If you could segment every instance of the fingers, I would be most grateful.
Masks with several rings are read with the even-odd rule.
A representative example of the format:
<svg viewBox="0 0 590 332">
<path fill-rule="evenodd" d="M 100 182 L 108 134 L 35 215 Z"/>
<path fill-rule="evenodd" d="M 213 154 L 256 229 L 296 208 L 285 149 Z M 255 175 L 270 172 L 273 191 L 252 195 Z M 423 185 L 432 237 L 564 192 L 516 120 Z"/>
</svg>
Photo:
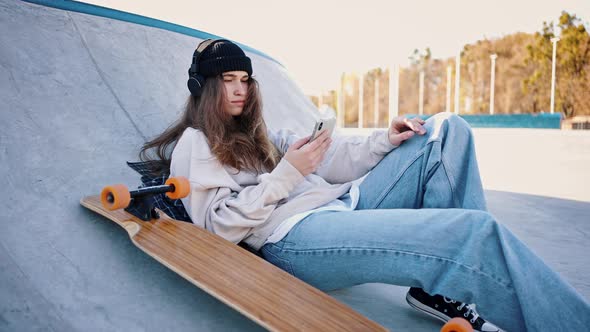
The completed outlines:
<svg viewBox="0 0 590 332">
<path fill-rule="evenodd" d="M 321 164 L 325 157 L 326 153 L 330 146 L 332 141 L 331 138 L 329 138 L 323 142 L 321 146 L 314 151 L 310 152 L 310 157 L 313 161 L 314 166 L 314 170 Z"/>
<path fill-rule="evenodd" d="M 424 135 L 427 131 L 423 125 L 426 122 L 420 118 L 416 117 L 411 119 L 400 116 L 393 119 L 390 127 L 388 132 L 389 138 L 390 143 L 395 146 L 399 146 L 403 142 L 416 134 L 420 135 Z"/>
<path fill-rule="evenodd" d="M 324 142 L 330 138 L 327 131 L 322 131 L 313 142 L 310 143 L 303 148 L 307 150 L 308 151 L 314 151 L 320 147 L 321 147 Z"/>
<path fill-rule="evenodd" d="M 425 121 L 419 118 L 411 118 L 413 119 L 403 118 L 403 123 L 410 129 L 420 135 L 424 135 L 426 133 L 426 129 L 421 125 L 425 123 Z"/>
<path fill-rule="evenodd" d="M 314 141 L 303 148 L 302 150 L 306 152 L 307 156 L 312 164 L 314 168 L 318 166 L 324 158 L 326 152 L 329 148 L 331 144 L 332 140 L 329 136 L 327 132 L 322 132 Z"/>
<path fill-rule="evenodd" d="M 298 149 L 305 145 L 309 140 L 311 136 L 307 136 L 300 139 L 299 139 L 292 144 L 289 148 L 289 150 L 292 149 Z"/>
<path fill-rule="evenodd" d="M 329 138 L 329 134 L 327 130 L 325 130 L 319 133 L 321 134 L 318 137 L 318 139 L 325 140 L 327 138 Z"/>
<path fill-rule="evenodd" d="M 409 130 L 397 134 L 391 135 L 390 134 L 389 139 L 390 143 L 394 145 L 394 146 L 398 146 L 402 144 L 402 143 L 410 138 L 415 135 L 414 131 Z"/>
<path fill-rule="evenodd" d="M 329 136 L 322 144 L 320 149 L 322 156 L 328 150 L 332 142 L 332 140 Z"/>
<path fill-rule="evenodd" d="M 285 155 L 285 159 L 291 163 L 299 172 L 305 176 L 313 172 L 317 169 L 324 159 L 325 154 L 329 147 L 332 141 L 327 132 L 326 133 L 322 132 L 313 142 L 308 143 L 310 136 L 299 139 L 292 144 Z"/>
<path fill-rule="evenodd" d="M 322 146 L 322 150 L 321 155 L 320 162 L 323 161 L 326 154 L 326 153 L 330 147 L 331 143 L 332 143 L 332 139 L 330 138 L 329 137 L 326 141 Z"/>
<path fill-rule="evenodd" d="M 407 131 L 400 134 L 401 141 L 406 140 L 410 138 L 415 135 L 414 131 Z"/>
<path fill-rule="evenodd" d="M 312 158 L 315 158 L 323 156 L 329 148 L 331 144 L 332 140 L 330 137 L 326 137 L 321 144 L 310 146 L 308 152 Z M 312 144 L 317 142 L 320 143 L 316 139 Z"/>
</svg>

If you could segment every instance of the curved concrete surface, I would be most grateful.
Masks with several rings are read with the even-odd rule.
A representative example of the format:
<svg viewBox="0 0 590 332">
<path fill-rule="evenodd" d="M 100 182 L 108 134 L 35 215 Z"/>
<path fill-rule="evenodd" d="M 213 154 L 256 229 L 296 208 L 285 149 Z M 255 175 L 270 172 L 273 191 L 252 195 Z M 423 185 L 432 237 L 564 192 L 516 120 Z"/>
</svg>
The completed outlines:
<svg viewBox="0 0 590 332">
<path fill-rule="evenodd" d="M 185 84 L 187 66 L 198 39 L 162 30 L 15 1 L 2 0 L 0 5 L 0 118 L 2 125 L 0 132 L 0 197 L 5 206 L 0 212 L 0 331 L 54 330 L 59 331 L 84 330 L 151 331 L 257 331 L 262 329 L 147 256 L 131 243 L 125 231 L 81 207 L 78 202 L 82 196 L 97 193 L 104 184 L 121 182 L 134 186 L 140 179 L 125 165 L 125 161 L 134 160 L 142 143 L 168 126 L 180 113 L 187 95 Z M 580 254 L 587 248 L 589 203 L 488 191 L 493 212 L 546 259 L 588 298 L 590 291 L 588 280 L 588 258 Z M 265 117 L 272 128 L 287 126 L 305 135 L 318 112 L 289 79 L 286 72 L 273 61 L 251 54 L 256 76 L 260 81 L 265 105 Z M 330 294 L 392 330 L 436 331 L 440 324 L 413 311 L 403 302 L 404 288 L 379 284 L 366 284 Z M 534 207 L 535 219 L 521 218 Z"/>
<path fill-rule="evenodd" d="M 59 331 L 78 330 L 261 330 L 256 325 L 168 270 L 133 246 L 123 230 L 81 207 L 78 202 L 85 195 L 98 193 L 103 184 L 116 183 L 139 184 L 139 177 L 124 164 L 128 160 L 135 160 L 141 143 L 160 132 L 179 116 L 187 96 L 186 73 L 194 48 L 200 40 L 171 32 L 88 15 L 64 11 L 18 1 L 1 1 L 0 6 L 0 79 L 1 121 L 0 140 L 2 201 L 6 204 L 0 213 L 3 229 L 0 234 L 0 330 L 27 330 L 46 329 Z M 313 127 L 313 105 L 301 94 L 287 95 L 293 88 L 284 71 L 275 62 L 252 54 L 255 73 L 261 84 L 269 124 L 277 126 L 295 108 L 301 112 L 288 123 L 298 130 Z"/>
</svg>

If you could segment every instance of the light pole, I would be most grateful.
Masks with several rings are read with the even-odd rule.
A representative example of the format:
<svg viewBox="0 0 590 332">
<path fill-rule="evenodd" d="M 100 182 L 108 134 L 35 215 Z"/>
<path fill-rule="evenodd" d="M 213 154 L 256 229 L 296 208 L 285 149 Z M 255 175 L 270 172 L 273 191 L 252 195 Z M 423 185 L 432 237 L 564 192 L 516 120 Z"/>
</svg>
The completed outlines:
<svg viewBox="0 0 590 332">
<path fill-rule="evenodd" d="M 394 118 L 398 116 L 399 92 L 399 65 L 391 65 L 389 72 L 389 117 L 388 126 Z"/>
<path fill-rule="evenodd" d="M 340 77 L 339 81 L 338 82 L 338 96 L 337 100 L 338 106 L 337 105 L 338 110 L 337 117 L 337 126 L 340 128 L 344 128 L 344 86 L 343 81 L 345 74 L 344 76 L 344 72 Z"/>
<path fill-rule="evenodd" d="M 460 90 L 460 75 L 461 57 L 461 53 L 460 50 L 456 57 L 455 81 L 455 102 L 454 113 L 458 115 L 459 113 Z"/>
<path fill-rule="evenodd" d="M 361 72 L 359 76 L 359 99 L 358 120 L 358 128 L 363 128 L 363 112 L 364 104 L 363 106 L 364 86 L 364 73 Z"/>
<path fill-rule="evenodd" d="M 554 103 L 555 85 L 555 81 L 556 61 L 556 45 L 560 38 L 556 37 L 551 38 L 551 40 L 553 44 L 552 61 L 552 69 L 551 90 L 551 98 L 550 113 L 553 114 L 554 112 Z"/>
<path fill-rule="evenodd" d="M 424 70 L 421 70 L 419 74 L 419 115 L 423 115 L 424 91 Z"/>
<path fill-rule="evenodd" d="M 377 77 L 375 81 L 375 85 L 374 106 L 374 127 L 377 128 L 379 124 L 379 77 Z"/>
<path fill-rule="evenodd" d="M 452 77 L 451 79 L 452 73 L 452 68 L 449 64 L 447 67 L 447 78 L 446 97 L 446 105 L 445 110 L 446 112 L 450 112 L 451 106 L 451 87 Z"/>
<path fill-rule="evenodd" d="M 497 54 L 492 54 L 491 56 L 490 54 L 491 64 L 491 73 L 490 94 L 490 115 L 494 115 L 494 98 L 495 78 L 495 61 L 497 57 Z"/>
</svg>

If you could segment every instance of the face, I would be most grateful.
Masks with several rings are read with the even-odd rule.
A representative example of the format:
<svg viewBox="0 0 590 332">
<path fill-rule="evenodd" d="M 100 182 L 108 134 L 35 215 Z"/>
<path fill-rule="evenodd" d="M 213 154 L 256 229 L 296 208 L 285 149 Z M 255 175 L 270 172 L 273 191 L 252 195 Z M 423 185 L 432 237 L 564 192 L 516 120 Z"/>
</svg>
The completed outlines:
<svg viewBox="0 0 590 332">
<path fill-rule="evenodd" d="M 229 71 L 222 74 L 224 83 L 227 100 L 227 110 L 232 116 L 236 116 L 241 114 L 245 103 L 248 87 L 248 80 L 249 76 L 247 72 L 243 71 Z"/>
</svg>

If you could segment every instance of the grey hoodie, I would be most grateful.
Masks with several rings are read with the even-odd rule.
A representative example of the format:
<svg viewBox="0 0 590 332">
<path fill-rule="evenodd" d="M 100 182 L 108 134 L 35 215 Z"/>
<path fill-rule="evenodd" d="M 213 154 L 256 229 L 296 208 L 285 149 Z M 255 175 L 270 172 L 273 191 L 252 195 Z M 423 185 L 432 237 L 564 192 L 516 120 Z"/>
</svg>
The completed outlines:
<svg viewBox="0 0 590 332">
<path fill-rule="evenodd" d="M 182 201 L 193 223 L 236 244 L 242 241 L 258 251 L 265 241 L 284 220 L 296 214 L 316 208 L 336 199 L 350 190 L 352 181 L 361 177 L 371 170 L 389 151 L 396 147 L 389 142 L 387 131 L 382 130 L 373 132 L 370 136 L 334 136 L 333 141 L 323 161 L 315 172 L 304 177 L 296 168 L 283 158 L 270 173 L 258 174 L 246 171 L 237 172 L 234 168 L 222 165 L 210 151 L 206 137 L 201 131 L 193 128 L 187 128 L 177 143 L 172 154 L 170 176 L 183 176 L 189 179 L 191 186 L 191 193 L 186 197 Z M 274 145 L 284 154 L 292 143 L 300 138 L 287 129 L 276 132 L 268 131 L 269 137 Z"/>
</svg>

